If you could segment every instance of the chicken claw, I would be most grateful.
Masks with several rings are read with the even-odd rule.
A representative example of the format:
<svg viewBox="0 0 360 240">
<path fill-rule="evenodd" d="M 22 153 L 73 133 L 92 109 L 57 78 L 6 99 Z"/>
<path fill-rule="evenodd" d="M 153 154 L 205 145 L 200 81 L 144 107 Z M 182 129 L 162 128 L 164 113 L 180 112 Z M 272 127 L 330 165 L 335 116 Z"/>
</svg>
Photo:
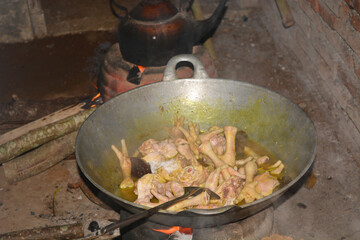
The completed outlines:
<svg viewBox="0 0 360 240">
<path fill-rule="evenodd" d="M 123 188 L 134 187 L 134 182 L 131 177 L 131 161 L 129 157 L 128 156 L 126 146 L 124 141 L 122 140 L 123 149 L 123 153 L 113 145 L 111 147 L 114 152 L 119 160 L 121 169 L 122 170 L 123 180 L 120 185 L 120 188 Z"/>
</svg>

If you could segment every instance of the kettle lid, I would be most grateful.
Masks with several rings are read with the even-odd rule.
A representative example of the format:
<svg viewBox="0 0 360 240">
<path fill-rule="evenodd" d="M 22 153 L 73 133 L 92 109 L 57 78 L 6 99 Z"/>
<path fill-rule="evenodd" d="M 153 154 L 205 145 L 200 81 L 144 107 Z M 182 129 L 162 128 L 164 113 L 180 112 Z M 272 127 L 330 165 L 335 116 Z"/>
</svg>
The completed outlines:
<svg viewBox="0 0 360 240">
<path fill-rule="evenodd" d="M 174 4 L 172 3 L 168 0 L 142 0 L 138 5 L 133 8 L 129 14 L 130 17 L 137 20 L 144 21 L 159 21 L 168 19 L 172 17 L 178 13 L 178 11 Z"/>
</svg>

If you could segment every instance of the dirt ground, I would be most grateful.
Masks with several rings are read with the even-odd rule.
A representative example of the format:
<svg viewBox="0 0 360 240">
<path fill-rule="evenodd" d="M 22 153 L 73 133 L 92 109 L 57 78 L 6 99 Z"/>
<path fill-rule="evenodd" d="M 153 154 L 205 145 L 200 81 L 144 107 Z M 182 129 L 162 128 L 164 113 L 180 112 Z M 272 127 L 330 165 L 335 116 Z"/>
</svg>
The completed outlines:
<svg viewBox="0 0 360 240">
<path fill-rule="evenodd" d="M 243 81 L 268 88 L 288 98 L 300 106 L 309 116 L 315 125 L 318 139 L 317 156 L 312 171 L 315 185 L 309 188 L 300 185 L 290 191 L 275 204 L 273 232 L 299 239 L 313 240 L 332 239 L 353 240 L 360 239 L 360 219 L 359 196 L 360 168 L 358 152 L 349 147 L 351 140 L 341 132 L 336 123 L 343 120 L 334 106 L 330 106 L 321 91 L 316 88 L 316 78 L 312 78 L 312 73 L 304 73 L 300 63 L 289 49 L 281 48 L 274 42 L 261 19 L 261 9 L 242 10 L 236 0 L 228 3 L 229 8 L 212 39 L 218 63 L 217 68 L 219 77 Z M 0 45 L 1 64 L 0 69 L 0 80 L 3 87 L 0 96 L 0 102 L 5 103 L 12 101 L 11 95 L 15 94 L 21 99 L 29 101 L 55 100 L 61 98 L 72 98 L 92 96 L 95 92 L 91 83 L 94 79 L 93 71 L 99 49 L 104 48 L 110 43 L 116 42 L 112 32 L 92 32 L 82 34 L 51 38 L 14 46 Z M 29 228 L 76 222 L 83 222 L 85 230 L 89 222 L 96 220 L 102 225 L 109 223 L 108 219 L 119 219 L 117 211 L 105 209 L 89 201 L 80 189 L 69 189 L 67 184 L 78 182 L 80 178 L 75 160 L 64 160 L 54 167 L 40 174 L 13 185 L 7 184 L 0 166 L 0 233 Z M 216 7 L 216 1 L 211 1 L 204 9 L 205 14 L 211 12 Z M 39 111 L 36 116 L 44 115 L 58 109 L 47 109 L 48 113 Z"/>
</svg>

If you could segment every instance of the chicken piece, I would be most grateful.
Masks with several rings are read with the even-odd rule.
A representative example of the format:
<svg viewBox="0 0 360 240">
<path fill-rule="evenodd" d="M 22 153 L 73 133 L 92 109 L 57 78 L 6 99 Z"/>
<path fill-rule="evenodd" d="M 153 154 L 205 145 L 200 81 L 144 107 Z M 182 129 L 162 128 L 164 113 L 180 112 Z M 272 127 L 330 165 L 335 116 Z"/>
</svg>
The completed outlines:
<svg viewBox="0 0 360 240">
<path fill-rule="evenodd" d="M 197 145 L 201 144 L 201 142 L 199 138 L 199 136 L 200 128 L 198 124 L 191 122 L 190 121 L 188 125 L 189 131 L 190 136 L 194 139 L 194 141 Z"/>
<path fill-rule="evenodd" d="M 243 167 L 242 167 L 238 169 L 238 172 L 242 175 L 246 176 L 245 168 Z"/>
<path fill-rule="evenodd" d="M 256 153 L 253 149 L 247 146 L 245 146 L 244 149 L 244 153 L 249 156 L 254 157 L 252 158 L 257 159 L 261 156 L 260 155 Z"/>
<path fill-rule="evenodd" d="M 181 172 L 180 176 L 179 181 L 183 186 L 196 186 L 204 180 L 205 182 L 204 175 L 204 169 L 201 165 L 199 166 L 194 166 L 190 165 L 190 166 L 185 167 Z"/>
<path fill-rule="evenodd" d="M 184 190 L 183 186 L 180 183 L 173 181 L 170 182 L 170 187 L 172 192 L 175 197 L 179 197 L 183 195 L 184 194 Z"/>
<path fill-rule="evenodd" d="M 250 156 L 245 159 L 236 160 L 235 163 L 237 166 L 240 165 L 244 165 L 248 162 L 253 160 L 254 158 Z"/>
<path fill-rule="evenodd" d="M 268 195 L 272 194 L 273 190 L 280 184 L 278 180 L 273 176 L 270 175 L 269 172 L 265 172 L 256 176 L 255 175 L 254 181 L 258 182 L 257 183 L 256 187 L 255 185 L 255 190 L 259 193 L 264 196 L 268 196 Z"/>
<path fill-rule="evenodd" d="M 152 181 L 151 190 L 153 190 L 159 193 L 160 194 L 161 194 L 165 195 L 167 190 L 166 189 L 166 183 L 156 181 L 154 178 Z"/>
<path fill-rule="evenodd" d="M 149 202 L 153 197 L 152 193 L 151 192 L 153 182 L 155 174 L 147 174 L 137 180 L 137 193 L 138 197 L 135 203 L 143 204 Z"/>
<path fill-rule="evenodd" d="M 255 162 L 253 161 L 249 161 L 251 162 L 247 162 L 245 166 L 246 183 L 249 183 L 253 182 L 254 177 L 257 172 L 257 166 Z"/>
<path fill-rule="evenodd" d="M 156 173 L 161 176 L 161 177 L 167 181 L 171 180 L 172 177 L 170 175 L 167 170 L 163 167 L 160 167 L 158 168 Z"/>
<path fill-rule="evenodd" d="M 158 152 L 151 152 L 149 153 L 143 157 L 141 158 L 144 160 L 149 163 L 151 170 L 152 173 L 156 173 L 158 168 L 161 166 L 161 163 L 167 160 L 165 156 L 162 153 Z"/>
<path fill-rule="evenodd" d="M 180 131 L 179 127 L 183 127 L 184 126 L 184 122 L 185 120 L 184 116 L 181 116 L 179 119 L 177 115 L 174 115 L 174 127 L 170 130 L 170 134 L 173 139 L 176 139 L 184 137 L 183 133 Z"/>
<path fill-rule="evenodd" d="M 169 159 L 174 157 L 178 152 L 177 152 L 175 144 L 173 140 L 167 139 L 160 142 L 160 151 L 165 157 Z"/>
<path fill-rule="evenodd" d="M 256 160 L 257 165 L 260 166 L 265 164 L 269 162 L 269 157 L 267 156 L 262 156 L 257 159 Z"/>
<path fill-rule="evenodd" d="M 180 130 L 184 135 L 186 139 L 189 144 L 190 149 L 191 149 L 194 154 L 196 159 L 199 159 L 200 157 L 199 151 L 198 149 L 198 145 L 200 145 L 196 142 L 196 138 L 195 140 L 188 131 L 182 127 L 179 127 Z"/>
<path fill-rule="evenodd" d="M 201 141 L 201 142 L 210 141 L 210 139 L 216 136 L 224 131 L 223 128 L 222 128 L 215 126 L 211 128 L 210 127 L 209 131 L 203 133 L 199 135 L 199 137 Z"/>
<path fill-rule="evenodd" d="M 224 165 L 220 167 L 221 171 L 221 175 L 222 175 L 225 181 L 231 177 L 231 176 L 228 170 L 228 166 L 226 165 Z"/>
<path fill-rule="evenodd" d="M 165 156 L 168 160 L 174 157 L 177 153 L 176 147 L 172 139 L 167 139 L 162 141 L 158 141 L 153 139 L 149 139 L 145 141 L 144 141 L 138 149 L 141 154 L 146 155 L 154 152 L 158 152 Z"/>
<path fill-rule="evenodd" d="M 198 195 L 188 199 L 186 199 L 180 202 L 175 204 L 168 208 L 166 209 L 169 210 L 174 211 L 178 211 L 185 208 L 200 205 L 206 205 L 209 203 L 210 199 L 210 196 L 206 191 Z"/>
<path fill-rule="evenodd" d="M 166 202 L 172 199 L 170 199 L 170 198 L 166 196 L 161 194 L 153 189 L 150 190 L 152 195 L 156 198 L 157 198 L 159 202 Z"/>
<path fill-rule="evenodd" d="M 221 134 L 217 134 L 219 135 L 216 135 L 209 140 L 211 144 L 212 148 L 216 154 L 220 156 L 223 155 L 226 149 L 226 141 L 225 137 Z"/>
<path fill-rule="evenodd" d="M 199 151 L 208 156 L 212 161 L 216 167 L 216 168 L 220 167 L 225 164 L 214 152 L 209 141 L 204 141 L 199 147 Z"/>
<path fill-rule="evenodd" d="M 219 179 L 219 185 L 223 183 L 225 180 L 222 174 L 220 174 Z"/>
<path fill-rule="evenodd" d="M 152 195 L 158 199 L 159 201 L 164 202 L 170 200 L 174 198 L 171 187 L 171 182 L 163 183 L 164 182 L 159 182 L 155 180 L 152 181 L 152 186 L 151 191 Z"/>
<path fill-rule="evenodd" d="M 227 169 L 228 173 L 232 176 L 236 176 L 242 179 L 245 179 L 246 178 L 246 174 L 242 174 L 234 169 L 235 168 L 227 167 Z"/>
<path fill-rule="evenodd" d="M 231 166 L 235 166 L 235 154 L 236 156 L 235 149 L 235 140 L 237 129 L 236 127 L 232 126 L 225 126 L 224 129 L 224 131 L 226 139 L 226 150 L 225 154 L 221 156 L 221 160 Z"/>
<path fill-rule="evenodd" d="M 218 187 L 215 192 L 216 193 L 221 197 L 221 201 L 223 206 L 232 205 L 234 204 L 234 201 L 240 192 L 242 187 L 243 187 L 243 180 L 236 176 L 231 176 L 230 178 L 225 181 L 219 186 Z"/>
<path fill-rule="evenodd" d="M 284 165 L 281 160 L 278 160 L 277 162 L 269 167 L 267 168 L 269 168 L 271 173 L 275 175 L 277 175 L 281 173 L 284 167 Z"/>
<path fill-rule="evenodd" d="M 245 200 L 245 203 L 249 203 L 255 201 L 253 200 L 261 199 L 263 196 L 255 190 L 256 184 L 257 186 L 257 181 L 254 181 L 250 183 L 246 183 L 244 187 L 241 191 L 240 193 L 235 200 L 234 203 L 237 204 L 244 200 Z"/>
<path fill-rule="evenodd" d="M 220 172 L 221 168 L 217 168 L 216 170 L 211 172 L 207 179 L 205 183 L 205 187 L 213 191 L 215 191 L 219 184 Z"/>
<path fill-rule="evenodd" d="M 270 171 L 271 174 L 278 175 L 281 173 L 285 166 L 283 166 L 285 165 L 281 163 L 275 170 Z"/>
<path fill-rule="evenodd" d="M 117 148 L 113 145 L 111 147 L 114 152 L 119 160 L 123 178 L 122 182 L 120 184 L 120 188 L 123 188 L 134 187 L 134 182 L 131 177 L 131 161 L 127 154 L 127 151 L 126 146 L 124 141 L 122 139 L 123 151 L 126 154 L 124 154 Z"/>
<path fill-rule="evenodd" d="M 173 181 L 170 181 L 166 183 L 165 186 L 165 195 L 170 199 L 171 199 L 175 198 L 174 194 L 173 194 L 171 186 L 172 182 Z"/>
<path fill-rule="evenodd" d="M 200 164 L 196 159 L 193 153 L 190 148 L 189 143 L 184 139 L 180 138 L 175 141 L 176 148 L 177 146 L 177 151 L 182 155 L 188 160 L 189 160 L 191 165 L 200 165 Z"/>
<path fill-rule="evenodd" d="M 151 152 L 149 153 L 143 157 L 141 158 L 150 164 L 152 163 L 156 164 L 160 164 L 162 162 L 167 160 L 165 156 L 160 152 Z"/>
<path fill-rule="evenodd" d="M 164 202 L 160 202 L 160 200 L 158 203 L 150 202 L 151 201 L 145 202 L 146 201 L 142 202 L 143 201 L 136 202 L 135 200 L 135 203 L 151 208 L 153 208 L 163 203 Z"/>
</svg>

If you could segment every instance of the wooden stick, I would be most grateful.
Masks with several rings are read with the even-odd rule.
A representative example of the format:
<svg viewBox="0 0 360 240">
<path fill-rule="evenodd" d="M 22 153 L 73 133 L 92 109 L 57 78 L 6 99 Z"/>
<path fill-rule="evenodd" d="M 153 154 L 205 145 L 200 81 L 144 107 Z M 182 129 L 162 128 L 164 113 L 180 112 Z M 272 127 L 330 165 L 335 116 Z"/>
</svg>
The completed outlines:
<svg viewBox="0 0 360 240">
<path fill-rule="evenodd" d="M 1 145 L 25 134 L 32 130 L 39 128 L 63 119 L 70 116 L 74 115 L 84 110 L 84 109 L 81 108 L 86 104 L 84 103 L 80 103 L 80 104 L 68 106 L 48 115 L 37 120 L 33 121 L 15 129 L 0 135 L 0 145 Z"/>
<path fill-rule="evenodd" d="M 83 227 L 81 223 L 71 223 L 73 224 L 68 224 L 55 226 L 35 228 L 22 230 L 1 234 L 0 235 L 0 240 L 21 239 L 27 240 L 32 239 L 75 239 L 84 237 Z"/>
<path fill-rule="evenodd" d="M 19 155 L 37 147 L 45 143 L 79 129 L 82 124 L 86 119 L 97 107 L 95 107 L 82 111 L 79 113 L 61 120 L 45 126 L 40 128 L 34 129 L 25 134 L 6 143 L 0 146 L 0 163 L 3 163 Z"/>
<path fill-rule="evenodd" d="M 290 26 L 294 25 L 295 21 L 293 17 L 292 13 L 288 4 L 287 0 L 276 0 L 276 3 L 278 7 L 279 11 L 281 15 L 282 23 L 285 28 L 292 27 Z"/>
<path fill-rule="evenodd" d="M 38 174 L 55 165 L 66 157 L 71 154 L 75 151 L 75 143 L 77 132 L 76 131 L 45 144 L 34 150 L 22 156 L 16 158 L 8 162 L 3 164 L 4 173 L 6 178 L 9 183 L 14 183 Z"/>
</svg>

